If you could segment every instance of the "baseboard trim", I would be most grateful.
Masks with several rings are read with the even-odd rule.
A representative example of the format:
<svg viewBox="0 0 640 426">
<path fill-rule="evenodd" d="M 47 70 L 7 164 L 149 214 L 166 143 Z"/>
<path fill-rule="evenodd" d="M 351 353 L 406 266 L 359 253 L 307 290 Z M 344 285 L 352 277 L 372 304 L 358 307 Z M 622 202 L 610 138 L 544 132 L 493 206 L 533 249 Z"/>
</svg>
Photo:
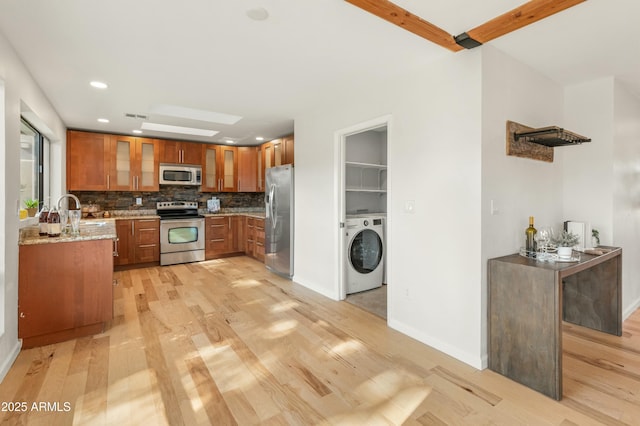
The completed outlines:
<svg viewBox="0 0 640 426">
<path fill-rule="evenodd" d="M 0 366 L 0 383 L 3 381 L 6 375 L 17 358 L 21 350 L 22 344 L 22 340 L 17 340 L 12 350 L 8 354 L 6 358 Z"/>
<path fill-rule="evenodd" d="M 622 317 L 622 321 L 626 320 L 629 316 L 631 316 L 639 307 L 640 309 L 640 298 L 639 298 L 632 304 L 626 309 L 623 312 Z"/>
<path fill-rule="evenodd" d="M 468 353 L 432 337 L 414 328 L 396 320 L 392 320 L 388 321 L 389 328 L 390 327 L 427 345 L 470 366 L 479 370 L 486 368 L 486 360 L 481 356 L 476 356 Z"/>
</svg>

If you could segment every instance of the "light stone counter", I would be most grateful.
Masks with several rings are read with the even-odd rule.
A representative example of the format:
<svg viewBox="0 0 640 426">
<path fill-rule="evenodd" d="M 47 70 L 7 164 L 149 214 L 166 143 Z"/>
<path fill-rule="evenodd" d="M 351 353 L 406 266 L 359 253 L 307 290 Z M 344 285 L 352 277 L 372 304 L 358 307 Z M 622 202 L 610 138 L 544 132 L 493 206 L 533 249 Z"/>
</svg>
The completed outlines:
<svg viewBox="0 0 640 426">
<path fill-rule="evenodd" d="M 39 226 L 29 226 L 20 230 L 19 245 L 25 245 L 44 244 L 70 242 L 110 239 L 116 239 L 115 219 L 92 219 L 90 220 L 82 220 L 80 226 L 78 235 L 66 234 L 57 237 L 39 236 Z"/>
</svg>

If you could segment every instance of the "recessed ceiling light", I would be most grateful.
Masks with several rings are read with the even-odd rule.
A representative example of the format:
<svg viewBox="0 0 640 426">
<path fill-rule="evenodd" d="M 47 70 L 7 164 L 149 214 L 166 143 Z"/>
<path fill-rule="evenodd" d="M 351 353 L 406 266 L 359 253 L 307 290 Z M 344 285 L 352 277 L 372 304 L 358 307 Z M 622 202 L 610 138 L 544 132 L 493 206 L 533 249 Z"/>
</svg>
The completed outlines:
<svg viewBox="0 0 640 426">
<path fill-rule="evenodd" d="M 168 125 L 156 123 L 144 122 L 141 126 L 142 129 L 147 130 L 158 131 L 163 132 L 185 134 L 199 136 L 206 136 L 211 137 L 218 133 L 218 131 L 203 129 Z"/>
<path fill-rule="evenodd" d="M 261 136 L 254 138 L 258 141 L 263 141 L 264 139 L 264 137 L 260 137 Z"/>
<path fill-rule="evenodd" d="M 199 109 L 189 108 L 175 105 L 163 104 L 155 104 L 150 106 L 149 112 L 153 114 L 158 114 L 168 116 L 215 123 L 232 125 L 243 118 L 240 116 L 234 115 Z"/>
<path fill-rule="evenodd" d="M 99 81 L 91 81 L 90 84 L 92 87 L 100 89 L 104 89 L 108 88 L 108 85 L 106 83 Z"/>
<path fill-rule="evenodd" d="M 135 134 L 141 134 L 144 132 L 141 130 L 135 129 L 137 130 L 133 130 L 131 131 Z"/>
<path fill-rule="evenodd" d="M 97 121 L 101 123 L 109 123 L 109 120 L 105 118 L 98 118 Z"/>
<path fill-rule="evenodd" d="M 266 20 L 269 16 L 268 12 L 265 8 L 259 7 L 256 8 L 248 9 L 246 12 L 246 14 L 249 18 L 253 20 L 260 21 Z"/>
</svg>

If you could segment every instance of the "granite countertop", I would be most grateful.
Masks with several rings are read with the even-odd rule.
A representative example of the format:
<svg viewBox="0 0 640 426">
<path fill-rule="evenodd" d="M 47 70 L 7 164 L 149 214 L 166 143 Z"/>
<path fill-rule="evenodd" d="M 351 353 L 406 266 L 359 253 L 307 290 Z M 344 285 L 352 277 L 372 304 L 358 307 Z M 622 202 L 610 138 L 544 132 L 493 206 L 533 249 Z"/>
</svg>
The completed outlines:
<svg viewBox="0 0 640 426">
<path fill-rule="evenodd" d="M 265 218 L 265 212 L 264 207 L 254 208 L 221 208 L 219 212 L 212 213 L 205 209 L 199 209 L 199 213 L 206 217 L 243 215 L 260 218 Z M 116 220 L 135 219 L 159 219 L 160 217 L 156 212 L 156 210 L 148 209 L 141 209 L 139 210 L 115 210 L 110 212 L 111 218 Z M 85 219 L 88 220 L 95 220 L 99 221 L 104 219 L 97 218 L 99 219 Z"/>
<path fill-rule="evenodd" d="M 213 213 L 209 213 L 206 209 L 202 214 L 206 217 L 229 216 L 238 216 L 236 215 L 248 216 L 258 218 L 265 218 L 265 213 L 263 209 L 259 211 L 249 210 L 251 211 L 224 211 L 222 210 L 218 212 Z"/>
<path fill-rule="evenodd" d="M 19 245 L 45 244 L 96 240 L 109 239 L 117 239 L 114 219 L 91 219 L 89 220 L 82 220 L 78 235 L 63 234 L 59 237 L 55 237 L 39 236 L 39 226 L 31 226 L 20 229 Z"/>
</svg>

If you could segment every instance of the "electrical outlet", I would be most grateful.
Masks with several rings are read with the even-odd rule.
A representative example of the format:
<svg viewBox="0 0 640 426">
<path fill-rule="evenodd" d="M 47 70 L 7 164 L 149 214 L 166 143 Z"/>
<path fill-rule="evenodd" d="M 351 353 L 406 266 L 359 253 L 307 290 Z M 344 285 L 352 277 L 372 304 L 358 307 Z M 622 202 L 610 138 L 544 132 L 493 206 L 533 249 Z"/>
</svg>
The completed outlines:
<svg viewBox="0 0 640 426">
<path fill-rule="evenodd" d="M 136 197 L 135 202 L 136 200 L 136 205 L 141 206 L 142 204 L 142 198 L 140 197 Z"/>
</svg>

